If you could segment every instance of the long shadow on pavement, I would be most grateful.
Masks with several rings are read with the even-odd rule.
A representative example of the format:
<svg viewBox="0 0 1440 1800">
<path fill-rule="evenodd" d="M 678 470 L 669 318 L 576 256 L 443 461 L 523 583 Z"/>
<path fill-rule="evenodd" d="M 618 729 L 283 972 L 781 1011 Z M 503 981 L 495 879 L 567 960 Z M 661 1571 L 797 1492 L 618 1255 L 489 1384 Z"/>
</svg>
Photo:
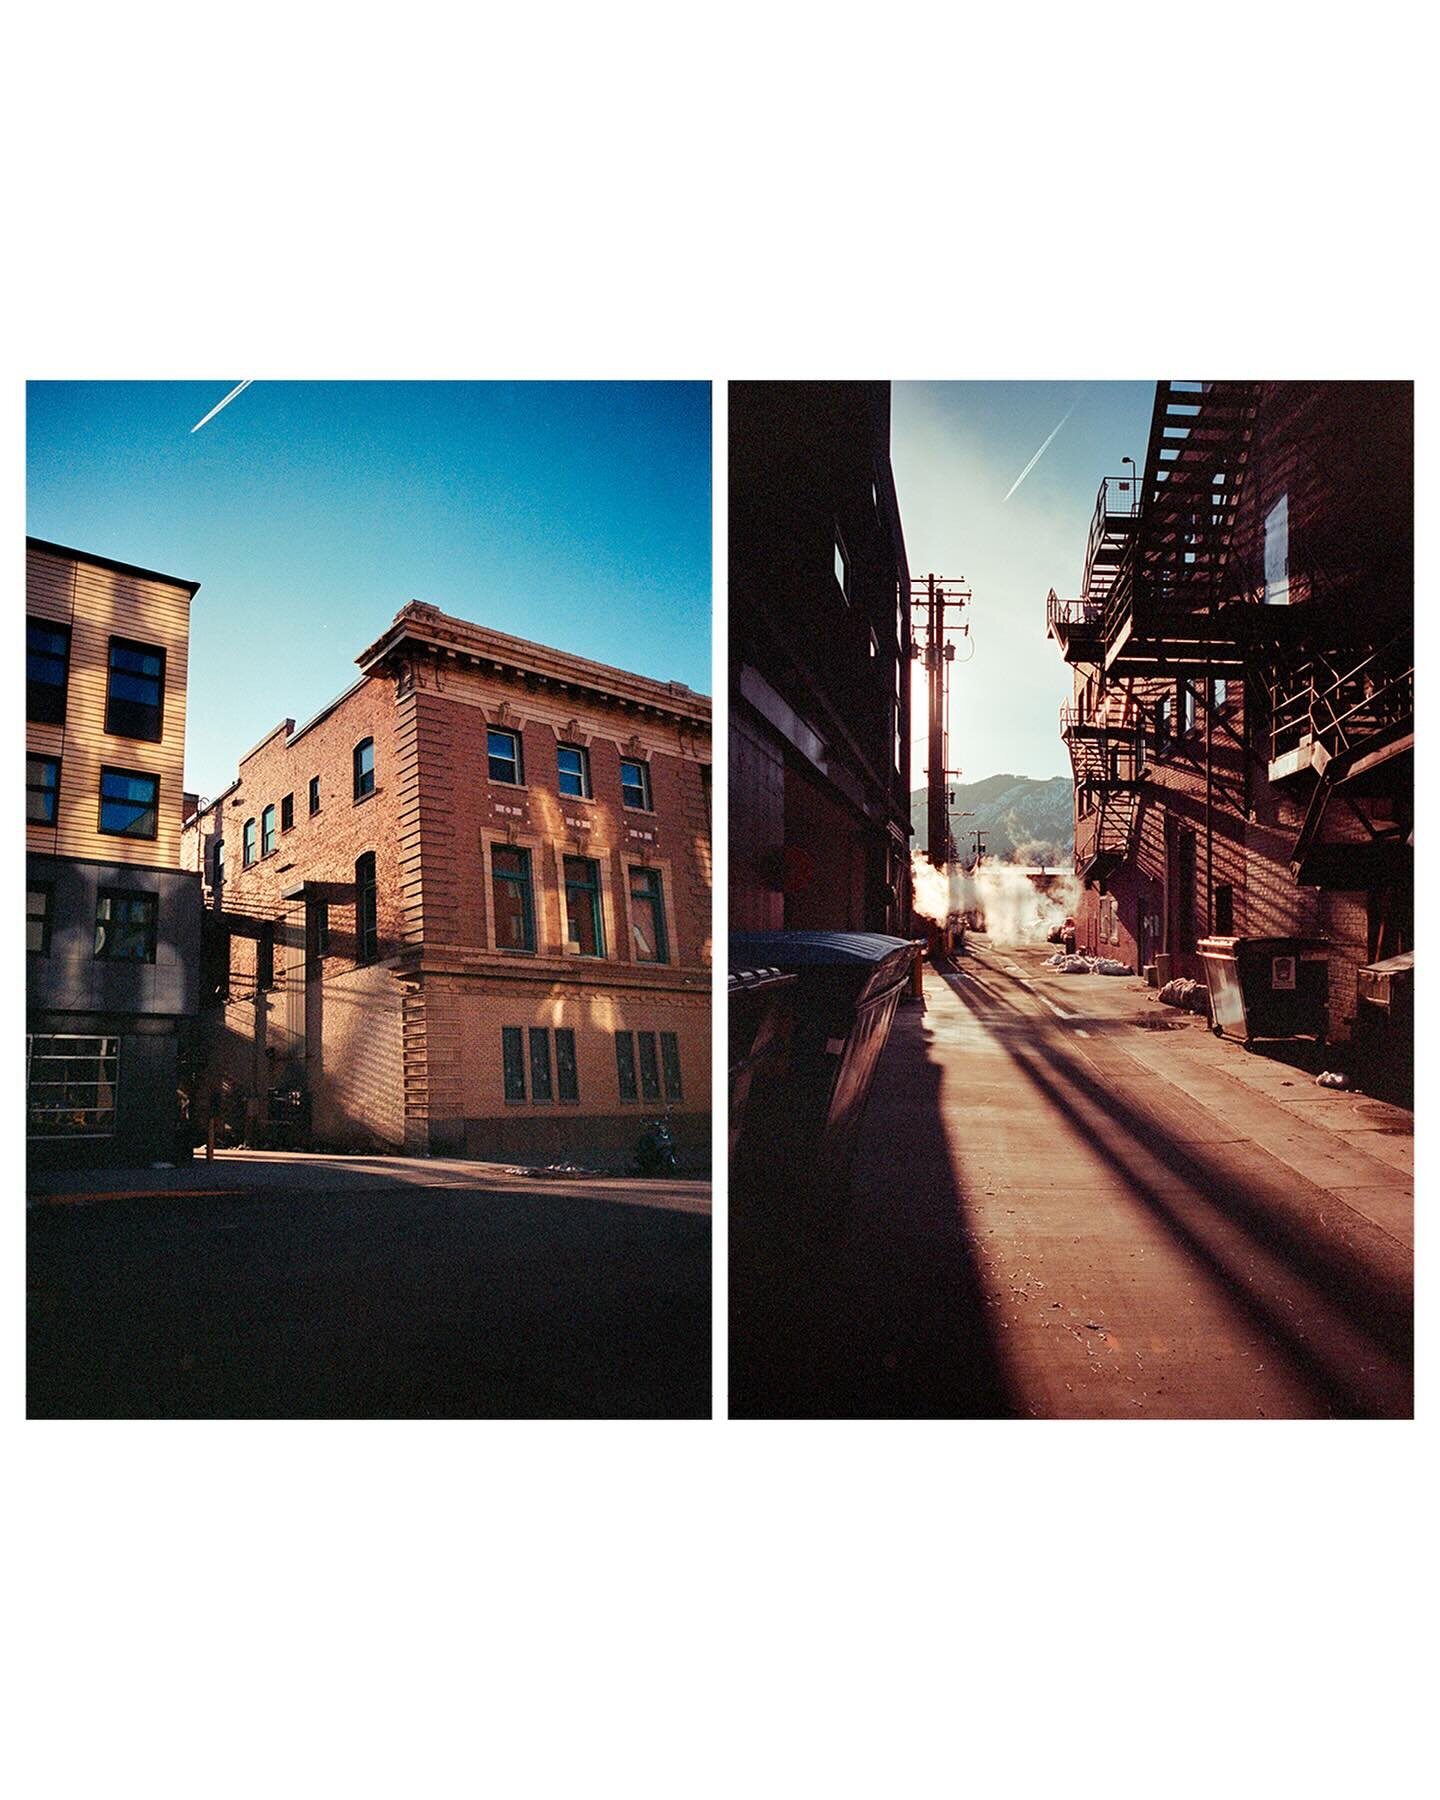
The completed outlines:
<svg viewBox="0 0 1440 1800">
<path fill-rule="evenodd" d="M 990 1333 L 983 1284 L 941 1110 L 942 1069 L 924 1041 L 923 1009 L 906 1004 L 897 1014 L 869 1096 L 846 1221 L 836 1236 L 809 1229 L 794 1195 L 769 1197 L 768 1213 L 754 1196 L 731 1196 L 731 1417 L 993 1418 L 1014 1417 L 1020 1411 Z"/>
<path fill-rule="evenodd" d="M 1080 1095 L 1131 1140 L 1181 1178 L 1193 1199 L 1214 1211 L 1305 1280 L 1318 1297 L 1341 1314 L 1347 1327 L 1370 1341 L 1381 1354 L 1408 1368 L 1412 1354 L 1413 1316 L 1408 1292 L 1399 1292 L 1336 1247 L 1305 1236 L 1300 1226 L 1257 1198 L 1216 1163 L 1176 1140 L 1152 1117 L 1131 1108 L 1114 1088 L 1098 1083 L 1079 1062 L 1036 1033 L 1018 1047 L 1002 1029 L 996 1039 L 1053 1106 L 1122 1177 L 1129 1189 L 1159 1218 L 1215 1283 L 1261 1327 L 1330 1411 L 1347 1416 L 1372 1416 L 1378 1411 L 1393 1412 L 1380 1388 L 1364 1379 L 1365 1370 L 1336 1367 L 1183 1220 L 1173 1200 L 1143 1178 L 1132 1161 L 1101 1135 L 1074 1102 Z M 978 1018 L 993 1027 L 1008 1013 L 1009 1022 L 1033 1030 L 1036 1020 L 988 986 L 989 1009 L 967 985 L 951 980 L 950 988 Z"/>
</svg>

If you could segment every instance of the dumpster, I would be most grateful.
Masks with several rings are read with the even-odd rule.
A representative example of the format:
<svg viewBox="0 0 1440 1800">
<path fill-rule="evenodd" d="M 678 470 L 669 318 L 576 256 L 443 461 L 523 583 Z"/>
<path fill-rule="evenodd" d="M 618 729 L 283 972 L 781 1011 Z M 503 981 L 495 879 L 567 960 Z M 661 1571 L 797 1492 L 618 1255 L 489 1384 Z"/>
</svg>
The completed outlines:
<svg viewBox="0 0 1440 1800">
<path fill-rule="evenodd" d="M 729 1152 L 731 1167 L 757 1114 L 750 1107 L 752 1094 L 757 1098 L 759 1114 L 767 1110 L 764 1093 L 782 1078 L 789 1058 L 793 992 L 798 978 L 774 968 L 732 970 L 728 982 L 729 1076 Z"/>
<path fill-rule="evenodd" d="M 783 1069 L 761 1094 L 753 1086 L 731 1176 L 732 1206 L 738 1210 L 778 1202 L 802 1209 L 812 1223 L 836 1222 L 843 1214 L 855 1141 L 874 1071 L 899 999 L 909 979 L 915 948 L 908 940 L 873 933 L 783 932 L 731 936 L 731 967 L 772 969 L 794 976 L 789 1054 Z"/>
<path fill-rule="evenodd" d="M 1388 1057 L 1407 1065 L 1413 1054 L 1414 951 L 1409 951 L 1361 967 L 1357 973 L 1357 1001 L 1356 1038 L 1361 1047 L 1376 1057 Z"/>
<path fill-rule="evenodd" d="M 1214 936 L 1202 940 L 1197 947 L 1210 995 L 1212 1028 L 1217 1036 L 1229 1037 L 1248 1045 L 1255 1040 L 1309 1037 L 1323 1043 L 1327 1036 L 1328 948 L 1324 940 L 1298 937 L 1254 938 Z"/>
</svg>

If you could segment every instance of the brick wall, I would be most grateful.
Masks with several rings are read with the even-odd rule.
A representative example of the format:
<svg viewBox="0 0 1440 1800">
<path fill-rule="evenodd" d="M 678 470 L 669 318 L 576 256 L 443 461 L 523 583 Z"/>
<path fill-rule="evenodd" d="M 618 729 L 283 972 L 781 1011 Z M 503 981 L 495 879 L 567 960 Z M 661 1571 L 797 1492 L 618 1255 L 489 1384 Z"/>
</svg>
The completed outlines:
<svg viewBox="0 0 1440 1800">
<path fill-rule="evenodd" d="M 672 1105 L 678 1138 L 697 1158 L 708 1141 L 711 903 L 707 724 L 502 673 L 422 652 L 371 675 L 297 735 L 286 721 L 242 759 L 236 788 L 187 832 L 186 854 L 198 866 L 218 813 L 226 845 L 226 881 L 217 899 L 232 924 L 229 1002 L 208 1028 L 215 1074 L 229 1079 L 233 1106 L 293 1080 L 309 1087 L 316 1141 L 509 1155 L 555 1153 L 581 1161 L 598 1146 L 633 1145 L 639 1110 L 618 1100 L 614 1031 L 673 1030 L 679 1038 L 685 1095 Z M 501 1025 L 576 1030 L 581 1103 L 506 1103 L 500 1063 Z M 490 852 L 510 842 L 530 850 L 536 933 L 534 954 L 507 954 L 495 944 Z M 567 854 L 599 864 L 606 954 L 581 959 L 568 943 L 564 880 Z M 660 872 L 670 960 L 645 964 L 634 955 L 629 871 L 644 867 Z M 354 862 L 366 851 L 376 854 L 379 961 L 357 969 Z M 294 794 L 294 826 L 248 870 L 242 867 L 243 823 L 263 810 Z M 516 733 L 523 745 L 523 785 L 490 779 L 486 736 L 491 725 Z M 282 896 L 301 886 L 328 901 L 330 950 L 320 963 L 307 957 L 304 906 Z M 559 743 L 587 751 L 592 795 L 582 799 L 560 793 Z M 619 782 L 622 755 L 649 765 L 652 810 L 624 806 Z M 275 989 L 256 995 L 257 932 L 269 922 L 276 932 Z M 363 737 L 375 742 L 375 792 L 353 800 L 352 751 Z M 320 776 L 321 810 L 309 815 L 308 783 Z"/>
<path fill-rule="evenodd" d="M 1203 975 L 1197 955 L 1179 949 L 1188 929 L 1197 942 L 1216 925 L 1210 897 L 1227 885 L 1233 893 L 1233 932 L 1243 936 L 1323 936 L 1329 940 L 1329 1033 L 1338 1040 L 1350 1034 L 1355 1008 L 1356 971 L 1368 955 L 1368 895 L 1298 886 L 1290 861 L 1314 785 L 1313 774 L 1279 784 L 1269 780 L 1269 668 L 1258 650 L 1244 680 L 1231 679 L 1213 723 L 1207 773 L 1205 684 L 1191 735 L 1185 735 L 1177 685 L 1170 682 L 1176 738 L 1158 745 L 1149 709 L 1167 683 L 1137 681 L 1135 691 L 1147 710 L 1148 763 L 1133 857 L 1106 885 L 1117 904 L 1123 953 L 1143 954 L 1139 920 L 1158 901 L 1176 974 Z M 1265 388 L 1232 543 L 1231 587 L 1234 594 L 1260 602 L 1265 595 L 1266 529 L 1271 520 L 1274 544 L 1284 541 L 1289 604 L 1363 608 L 1367 624 L 1383 634 L 1407 623 L 1413 602 L 1409 515 L 1413 486 L 1408 383 L 1278 383 Z M 1086 893 L 1077 916 L 1082 944 L 1100 948 L 1102 895 L 1097 886 Z M 1327 841 L 1365 841 L 1365 826 L 1333 805 L 1326 819 Z M 1194 835 L 1194 892 L 1181 889 L 1181 842 Z M 1076 674 L 1077 699 L 1090 671 Z"/>
</svg>

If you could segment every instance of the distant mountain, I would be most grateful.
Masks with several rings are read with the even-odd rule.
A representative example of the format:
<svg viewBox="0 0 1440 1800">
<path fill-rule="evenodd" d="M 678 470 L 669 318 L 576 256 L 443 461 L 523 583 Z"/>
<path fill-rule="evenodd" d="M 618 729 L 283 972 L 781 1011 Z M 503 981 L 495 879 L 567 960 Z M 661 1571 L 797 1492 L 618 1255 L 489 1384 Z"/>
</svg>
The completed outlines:
<svg viewBox="0 0 1440 1800">
<path fill-rule="evenodd" d="M 1069 867 L 1073 854 L 1073 786 L 1070 777 L 1060 776 L 1043 780 L 1000 774 L 972 783 L 952 783 L 951 829 L 963 859 L 968 859 L 973 847 L 972 831 L 978 826 L 985 834 L 987 856 L 999 860 L 1015 860 Z M 911 793 L 911 819 L 916 835 L 912 842 L 915 848 L 928 849 L 926 790 L 922 788 Z M 971 819 L 959 816 L 965 811 L 975 814 Z"/>
</svg>

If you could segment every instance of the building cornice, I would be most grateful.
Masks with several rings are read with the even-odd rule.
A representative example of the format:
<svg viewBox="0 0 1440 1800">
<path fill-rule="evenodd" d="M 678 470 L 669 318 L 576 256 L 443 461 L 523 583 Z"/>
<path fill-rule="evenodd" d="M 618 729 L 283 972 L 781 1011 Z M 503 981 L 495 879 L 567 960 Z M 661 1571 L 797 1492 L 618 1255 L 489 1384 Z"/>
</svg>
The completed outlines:
<svg viewBox="0 0 1440 1800">
<path fill-rule="evenodd" d="M 390 628 L 355 659 L 364 674 L 375 673 L 408 650 L 426 652 L 482 670 L 600 699 L 711 730 L 712 700 L 677 682 L 660 682 L 455 618 L 426 603 L 412 601 L 398 613 Z"/>
</svg>

